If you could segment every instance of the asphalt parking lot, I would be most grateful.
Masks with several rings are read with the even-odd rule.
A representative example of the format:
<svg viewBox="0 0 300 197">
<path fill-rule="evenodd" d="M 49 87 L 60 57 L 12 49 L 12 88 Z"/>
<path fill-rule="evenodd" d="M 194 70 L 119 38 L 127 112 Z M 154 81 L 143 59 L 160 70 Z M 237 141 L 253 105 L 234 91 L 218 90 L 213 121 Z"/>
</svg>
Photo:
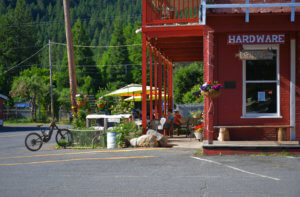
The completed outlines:
<svg viewBox="0 0 300 197">
<path fill-rule="evenodd" d="M 300 178 L 300 158 L 291 156 L 274 157 L 258 156 L 223 156 L 201 157 L 193 155 L 196 149 L 164 148 L 141 148 L 106 150 L 107 149 L 84 150 L 64 149 L 56 150 L 54 140 L 44 146 L 37 152 L 29 152 L 24 145 L 25 136 L 33 129 L 28 128 L 15 130 L 10 127 L 9 131 L 0 130 L 0 196 L 121 196 L 240 196 L 299 196 L 300 192 L 299 184 Z"/>
</svg>

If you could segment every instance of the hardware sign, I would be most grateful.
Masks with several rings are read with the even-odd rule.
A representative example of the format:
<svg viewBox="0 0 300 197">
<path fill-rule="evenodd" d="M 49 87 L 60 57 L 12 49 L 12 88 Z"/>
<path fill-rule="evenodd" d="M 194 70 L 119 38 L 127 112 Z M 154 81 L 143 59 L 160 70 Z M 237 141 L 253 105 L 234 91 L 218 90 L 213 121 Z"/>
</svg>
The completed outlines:
<svg viewBox="0 0 300 197">
<path fill-rule="evenodd" d="M 231 45 L 246 44 L 284 44 L 285 42 L 285 34 L 229 34 L 227 38 L 227 44 Z"/>
</svg>

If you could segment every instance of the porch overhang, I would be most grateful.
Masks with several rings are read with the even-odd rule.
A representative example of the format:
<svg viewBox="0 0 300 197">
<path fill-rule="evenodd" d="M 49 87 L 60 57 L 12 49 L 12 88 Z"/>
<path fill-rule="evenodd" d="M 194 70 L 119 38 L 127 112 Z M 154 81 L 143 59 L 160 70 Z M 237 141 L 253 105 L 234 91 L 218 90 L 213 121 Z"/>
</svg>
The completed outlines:
<svg viewBox="0 0 300 197">
<path fill-rule="evenodd" d="M 203 36 L 204 26 L 196 25 L 194 26 L 179 26 L 157 27 L 143 27 L 142 31 L 145 35 L 149 44 L 155 48 L 172 62 L 186 62 L 203 61 Z"/>
</svg>

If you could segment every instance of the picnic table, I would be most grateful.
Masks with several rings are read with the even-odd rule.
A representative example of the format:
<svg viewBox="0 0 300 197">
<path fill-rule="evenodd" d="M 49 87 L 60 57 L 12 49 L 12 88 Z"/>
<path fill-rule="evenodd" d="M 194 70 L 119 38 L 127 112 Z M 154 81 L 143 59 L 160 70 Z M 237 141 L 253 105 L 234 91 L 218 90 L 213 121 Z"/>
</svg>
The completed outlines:
<svg viewBox="0 0 300 197">
<path fill-rule="evenodd" d="M 86 116 L 86 125 L 87 127 L 91 127 L 91 120 L 95 120 L 101 123 L 104 123 L 99 126 L 97 126 L 97 129 L 102 130 L 107 130 L 110 126 L 109 122 L 110 123 L 120 123 L 121 119 L 124 118 L 128 118 L 132 115 L 130 114 L 122 114 L 114 115 L 96 114 L 90 114 Z"/>
</svg>

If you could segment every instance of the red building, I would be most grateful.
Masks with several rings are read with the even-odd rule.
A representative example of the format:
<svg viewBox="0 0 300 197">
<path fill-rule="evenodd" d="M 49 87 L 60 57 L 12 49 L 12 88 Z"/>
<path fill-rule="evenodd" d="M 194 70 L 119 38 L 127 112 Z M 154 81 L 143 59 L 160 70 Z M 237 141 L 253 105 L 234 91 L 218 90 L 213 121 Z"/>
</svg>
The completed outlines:
<svg viewBox="0 0 300 197">
<path fill-rule="evenodd" d="M 218 81 L 224 84 L 224 88 L 220 97 L 216 99 L 205 99 L 205 123 L 204 127 L 205 139 L 212 140 L 218 137 L 218 128 L 230 128 L 230 140 L 276 140 L 279 136 L 276 129 L 286 134 L 287 140 L 300 140 L 300 12 L 300 0 L 211 0 L 143 0 L 143 23 L 142 27 L 143 43 L 143 97 L 146 98 L 146 85 L 149 85 L 158 92 L 158 101 L 154 100 L 149 102 L 155 102 L 155 117 L 159 118 L 167 112 L 162 110 L 161 93 L 164 89 L 169 100 L 164 109 L 173 107 L 172 98 L 173 86 L 173 62 L 190 62 L 199 61 L 204 63 L 204 81 Z M 149 111 L 151 116 L 152 108 L 147 108 L 146 99 L 142 100 L 143 112 L 143 127 L 146 128 L 146 112 Z M 147 72 L 150 72 L 150 84 L 147 84 Z"/>
<path fill-rule="evenodd" d="M 4 107 L 4 103 L 6 99 L 7 101 L 7 97 L 1 94 L 0 95 L 0 127 L 3 126 L 4 114 L 3 116 Z"/>
</svg>

